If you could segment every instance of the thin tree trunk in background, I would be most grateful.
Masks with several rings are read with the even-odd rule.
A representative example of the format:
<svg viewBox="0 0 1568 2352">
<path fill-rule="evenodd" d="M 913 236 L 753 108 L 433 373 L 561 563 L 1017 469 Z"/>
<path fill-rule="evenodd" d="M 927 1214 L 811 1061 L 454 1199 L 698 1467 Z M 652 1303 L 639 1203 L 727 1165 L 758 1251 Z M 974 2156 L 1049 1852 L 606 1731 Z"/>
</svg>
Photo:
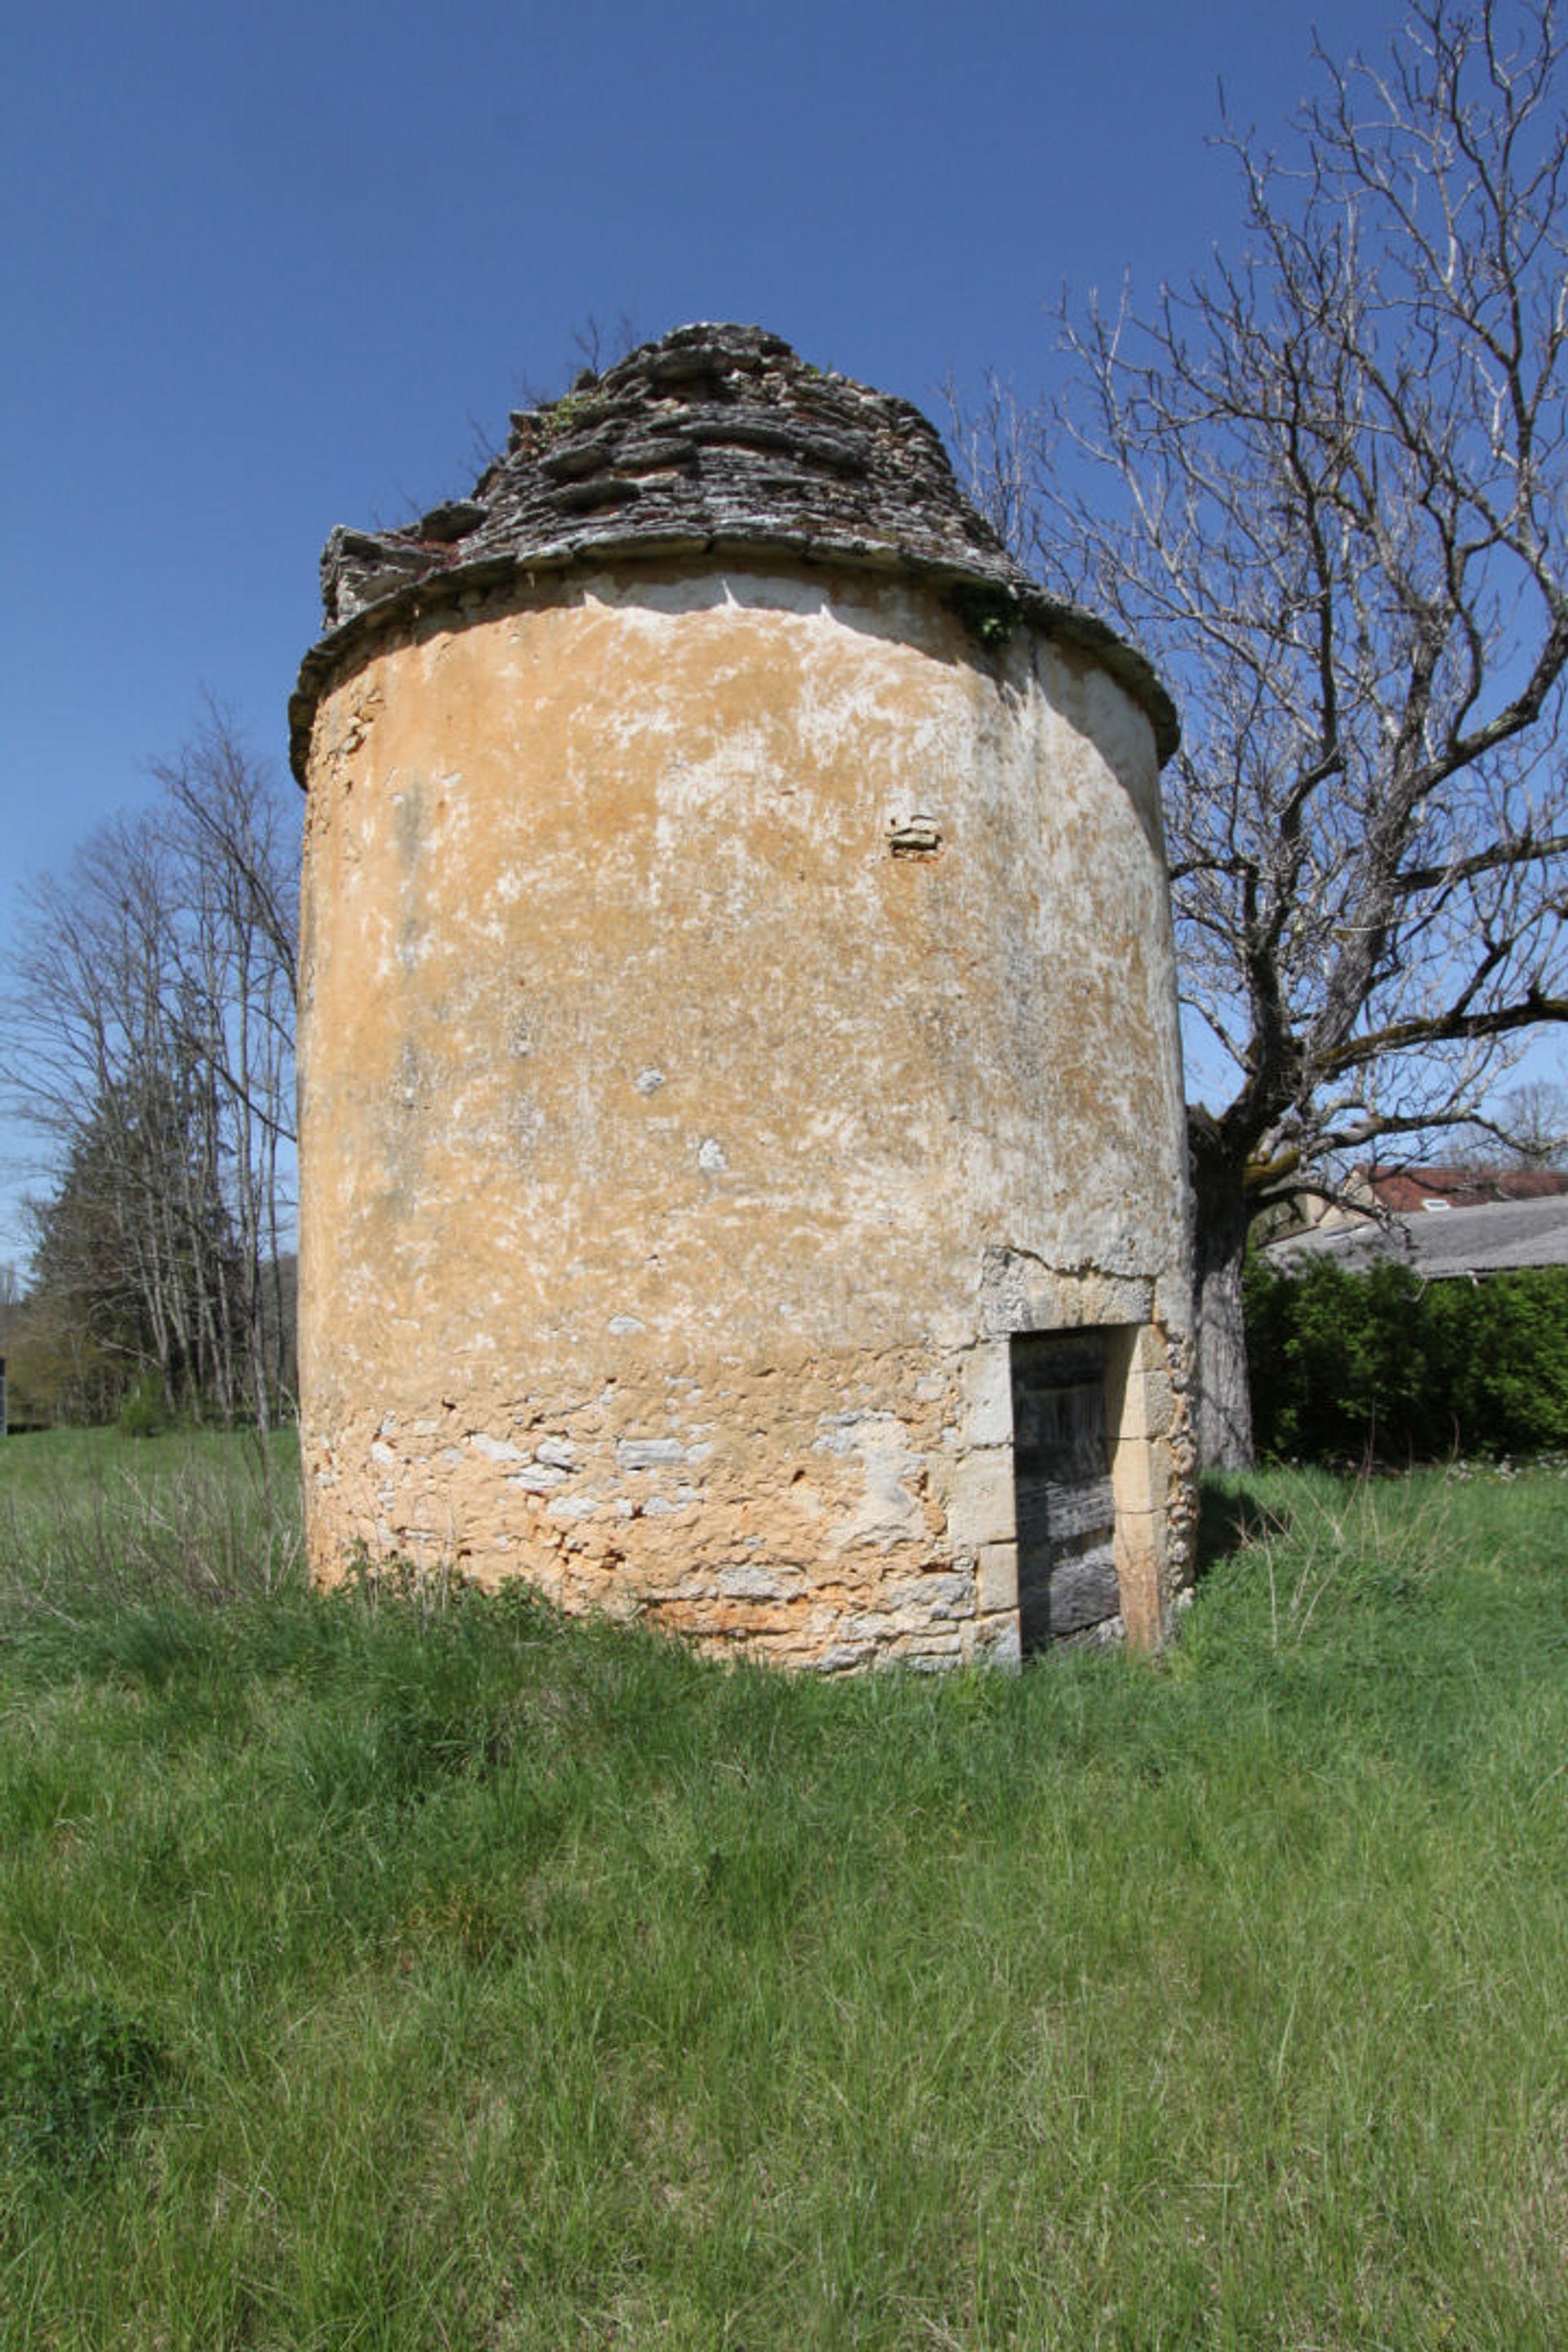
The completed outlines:
<svg viewBox="0 0 1568 2352">
<path fill-rule="evenodd" d="M 1200 1459 L 1205 1467 L 1229 1470 L 1251 1467 L 1254 1457 L 1243 1284 L 1250 1213 L 1245 1188 L 1245 1166 L 1216 1130 L 1206 1136 L 1196 1118 L 1191 1123 L 1194 1202 L 1194 1267 L 1197 1326 L 1197 1437 Z"/>
</svg>

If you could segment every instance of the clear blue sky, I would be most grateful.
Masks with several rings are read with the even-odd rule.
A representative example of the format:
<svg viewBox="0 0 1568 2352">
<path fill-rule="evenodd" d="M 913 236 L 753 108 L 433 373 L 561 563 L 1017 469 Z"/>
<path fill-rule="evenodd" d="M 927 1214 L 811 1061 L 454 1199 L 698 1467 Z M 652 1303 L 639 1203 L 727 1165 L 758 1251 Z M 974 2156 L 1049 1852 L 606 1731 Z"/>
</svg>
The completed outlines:
<svg viewBox="0 0 1568 2352">
<path fill-rule="evenodd" d="M 61 866 L 97 821 L 152 795 L 144 763 L 177 749 L 206 689 L 234 708 L 257 749 L 283 763 L 285 705 L 300 656 L 318 630 L 317 552 L 334 522 L 392 522 L 469 484 L 476 430 L 498 436 L 522 379 L 565 382 L 581 320 L 629 313 L 646 337 L 693 318 L 756 319 L 806 355 L 934 407 L 940 381 L 994 365 L 1030 389 L 1049 373 L 1055 292 L 1184 277 L 1237 223 L 1233 175 L 1208 147 L 1222 75 L 1231 114 L 1271 132 L 1311 83 L 1310 25 L 1331 52 L 1383 47 L 1393 0 L 1325 0 L 1312 16 L 1252 1 L 995 1 L 983 9 L 922 0 L 669 0 L 661 9 L 624 0 L 278 1 L 268 8 L 58 0 L 13 16 L 0 55 L 5 606 L 0 617 L 0 922 L 25 877 Z M 0 1259 L 17 1256 L 16 1136 L 0 1129 Z"/>
</svg>

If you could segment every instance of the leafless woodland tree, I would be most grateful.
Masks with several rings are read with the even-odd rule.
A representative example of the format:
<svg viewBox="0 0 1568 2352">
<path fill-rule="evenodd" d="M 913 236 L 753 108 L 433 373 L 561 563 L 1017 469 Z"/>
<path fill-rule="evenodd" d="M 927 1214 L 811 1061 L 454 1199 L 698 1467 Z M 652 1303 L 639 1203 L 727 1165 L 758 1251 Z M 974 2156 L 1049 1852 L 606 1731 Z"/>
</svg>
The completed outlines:
<svg viewBox="0 0 1568 2352">
<path fill-rule="evenodd" d="M 1503 1134 L 1510 1156 L 1527 1167 L 1548 1169 L 1568 1166 L 1568 1088 L 1542 1080 L 1533 1080 L 1510 1090 L 1503 1104 Z"/>
<path fill-rule="evenodd" d="M 86 842 L 65 874 L 30 887 L 5 961 L 7 982 L 0 1076 L 9 1105 L 42 1135 L 55 1168 L 54 1192 L 37 1205 L 37 1278 L 57 1316 L 132 1366 L 155 1365 L 173 1405 L 267 1420 L 285 1375 L 280 1258 L 289 1238 L 298 890 L 295 817 L 221 712 L 213 709 L 191 743 L 158 773 L 163 799 L 145 813 L 112 820 Z"/>
<path fill-rule="evenodd" d="M 1183 704 L 1185 742 L 1166 781 L 1184 999 L 1231 1073 L 1223 1107 L 1191 1110 L 1201 1335 L 1201 1431 L 1206 1459 L 1237 1465 L 1251 1457 L 1240 1281 L 1248 1225 L 1311 1161 L 1460 1121 L 1486 1098 L 1531 1025 L 1568 1018 L 1568 796 L 1558 740 L 1568 649 L 1568 89 L 1553 0 L 1415 0 L 1384 62 L 1314 56 L 1321 95 L 1303 107 L 1280 153 L 1226 126 L 1247 200 L 1243 245 L 1150 309 L 1060 306 L 1068 390 L 1026 406 L 995 380 L 955 427 L 974 489 L 1005 536 L 1054 585 L 1116 618 L 1161 664 Z"/>
<path fill-rule="evenodd" d="M 1471 1130 L 1443 1155 L 1452 1166 L 1491 1173 L 1520 1169 L 1547 1171 L 1568 1166 L 1568 1088 L 1545 1080 L 1532 1079 L 1510 1088 L 1489 1116 L 1475 1122 Z"/>
</svg>

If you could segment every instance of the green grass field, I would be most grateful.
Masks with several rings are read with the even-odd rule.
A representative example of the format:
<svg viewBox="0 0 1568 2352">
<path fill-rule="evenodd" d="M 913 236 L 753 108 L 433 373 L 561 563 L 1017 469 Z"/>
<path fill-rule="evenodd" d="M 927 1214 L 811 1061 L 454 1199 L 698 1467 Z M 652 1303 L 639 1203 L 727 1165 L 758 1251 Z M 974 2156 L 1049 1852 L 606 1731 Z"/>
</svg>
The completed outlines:
<svg viewBox="0 0 1568 2352">
<path fill-rule="evenodd" d="M 1208 1496 L 1213 1558 L 1177 1645 L 1158 1662 L 1080 1654 L 1003 1675 L 797 1683 L 507 1600 L 313 1599 L 300 1589 L 288 1462 L 223 1442 L 22 1439 L 0 1446 L 0 2347 L 1557 2347 L 1568 2340 L 1568 1482 L 1557 1474 L 1371 1484 L 1275 1473 Z"/>
</svg>

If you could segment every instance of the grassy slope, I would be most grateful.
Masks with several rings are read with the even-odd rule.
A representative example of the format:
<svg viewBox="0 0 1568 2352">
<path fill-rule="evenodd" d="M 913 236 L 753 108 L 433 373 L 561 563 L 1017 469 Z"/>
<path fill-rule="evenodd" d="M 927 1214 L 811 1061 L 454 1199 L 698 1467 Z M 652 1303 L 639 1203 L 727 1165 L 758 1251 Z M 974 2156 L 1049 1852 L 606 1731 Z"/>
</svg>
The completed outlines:
<svg viewBox="0 0 1568 2352">
<path fill-rule="evenodd" d="M 242 1535 L 262 1514 L 212 1471 L 172 1465 L 145 1508 L 111 1475 L 102 1511 L 28 1492 L 10 1456 L 0 1469 L 0 2011 L 12 2039 L 0 2179 L 0 2346 L 1552 2346 L 1568 2339 L 1568 1483 L 1344 1485 L 1273 1475 L 1215 1504 L 1215 1517 L 1288 1520 L 1219 1558 L 1163 1664 L 1081 1656 L 1003 1677 L 796 1684 L 510 1603 L 418 1608 L 300 1597 L 275 1529 L 268 1598 L 246 1597 Z M 118 2138 L 108 2083 L 132 2026 L 158 2063 L 132 2079 Z M 200 1525 L 215 1512 L 220 1574 L 204 1582 Z M 116 1589 L 100 1607 L 72 1558 Z"/>
</svg>

